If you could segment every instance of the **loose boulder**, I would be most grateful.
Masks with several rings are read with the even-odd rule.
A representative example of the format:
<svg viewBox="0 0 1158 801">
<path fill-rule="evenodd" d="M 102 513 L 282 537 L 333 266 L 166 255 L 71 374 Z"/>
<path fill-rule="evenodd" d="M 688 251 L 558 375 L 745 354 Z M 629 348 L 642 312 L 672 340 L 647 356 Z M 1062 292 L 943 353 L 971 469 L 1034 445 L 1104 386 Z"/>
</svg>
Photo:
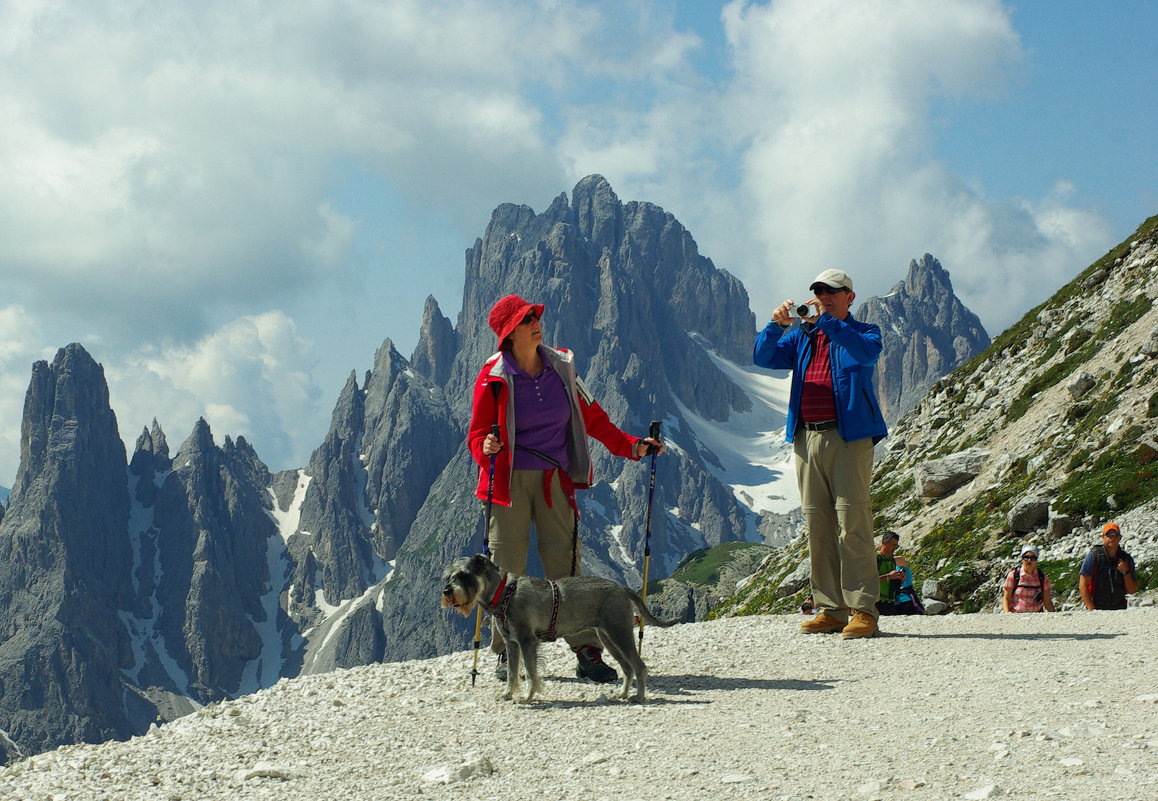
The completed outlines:
<svg viewBox="0 0 1158 801">
<path fill-rule="evenodd" d="M 938 459 L 929 461 L 914 467 L 915 490 L 920 497 L 927 500 L 933 500 L 945 497 L 974 479 L 990 456 L 990 452 L 979 448 L 972 448 Z"/>
<path fill-rule="evenodd" d="M 1039 497 L 1027 497 L 1014 504 L 1007 517 L 1008 526 L 1011 531 L 1019 533 L 1027 533 L 1046 525 L 1049 519 L 1049 500 Z"/>
<path fill-rule="evenodd" d="M 1075 400 L 1079 399 L 1087 393 L 1096 385 L 1096 381 L 1090 373 L 1083 371 L 1078 375 L 1067 385 L 1067 389 L 1073 399 Z"/>
</svg>

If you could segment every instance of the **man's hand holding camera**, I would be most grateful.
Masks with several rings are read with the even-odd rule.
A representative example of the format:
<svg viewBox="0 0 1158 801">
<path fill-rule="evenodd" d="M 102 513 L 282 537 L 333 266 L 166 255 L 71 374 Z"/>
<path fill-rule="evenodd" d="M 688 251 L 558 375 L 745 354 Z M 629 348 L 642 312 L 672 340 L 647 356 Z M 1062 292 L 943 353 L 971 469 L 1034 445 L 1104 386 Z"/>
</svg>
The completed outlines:
<svg viewBox="0 0 1158 801">
<path fill-rule="evenodd" d="M 782 328 L 788 328 L 796 317 L 811 323 L 816 322 L 820 315 L 822 307 L 818 299 L 814 298 L 802 304 L 797 305 L 793 299 L 787 300 L 775 309 L 771 319 Z"/>
</svg>

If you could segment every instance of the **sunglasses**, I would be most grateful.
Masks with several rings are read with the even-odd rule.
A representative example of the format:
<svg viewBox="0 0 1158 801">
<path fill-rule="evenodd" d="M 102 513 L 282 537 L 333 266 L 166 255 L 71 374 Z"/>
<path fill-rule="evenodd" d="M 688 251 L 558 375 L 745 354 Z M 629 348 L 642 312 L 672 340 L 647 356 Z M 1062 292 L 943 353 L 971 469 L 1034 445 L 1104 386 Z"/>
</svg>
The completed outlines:
<svg viewBox="0 0 1158 801">
<path fill-rule="evenodd" d="M 520 322 L 519 325 L 526 325 L 531 323 L 539 319 L 538 315 L 533 312 L 528 312 Z"/>
<path fill-rule="evenodd" d="M 1030 554 L 1026 554 L 1021 556 L 1022 560 L 1031 561 L 1037 561 L 1038 557 L 1034 555 Z"/>
<path fill-rule="evenodd" d="M 843 287 L 838 288 L 834 288 L 827 285 L 818 285 L 812 288 L 816 295 L 829 294 L 836 294 L 848 292 L 849 290 Z"/>
</svg>

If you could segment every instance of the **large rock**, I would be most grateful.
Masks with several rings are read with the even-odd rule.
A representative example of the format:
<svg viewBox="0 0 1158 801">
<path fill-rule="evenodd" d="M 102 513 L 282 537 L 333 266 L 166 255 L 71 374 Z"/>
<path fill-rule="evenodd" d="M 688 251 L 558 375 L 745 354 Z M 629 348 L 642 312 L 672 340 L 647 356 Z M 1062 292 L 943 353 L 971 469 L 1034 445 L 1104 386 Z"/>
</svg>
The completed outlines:
<svg viewBox="0 0 1158 801">
<path fill-rule="evenodd" d="M 410 365 L 415 371 L 429 379 L 436 385 L 441 386 L 447 382 L 457 349 L 457 341 L 452 322 L 443 315 L 434 297 L 430 295 L 425 303 L 418 342 L 410 359 Z"/>
<path fill-rule="evenodd" d="M 1093 376 L 1089 372 L 1081 371 L 1075 378 L 1066 385 L 1067 390 L 1073 399 L 1078 400 L 1096 386 L 1096 382 Z"/>
<path fill-rule="evenodd" d="M 913 472 L 916 492 L 919 497 L 932 500 L 946 497 L 965 484 L 973 480 L 990 457 L 990 452 L 977 448 L 971 448 L 942 458 L 928 461 L 915 466 Z"/>
<path fill-rule="evenodd" d="M 1049 519 L 1049 499 L 1038 497 L 1028 497 L 1017 501 L 1011 508 L 1007 516 L 1008 530 L 1019 533 L 1028 533 L 1046 525 Z"/>
</svg>

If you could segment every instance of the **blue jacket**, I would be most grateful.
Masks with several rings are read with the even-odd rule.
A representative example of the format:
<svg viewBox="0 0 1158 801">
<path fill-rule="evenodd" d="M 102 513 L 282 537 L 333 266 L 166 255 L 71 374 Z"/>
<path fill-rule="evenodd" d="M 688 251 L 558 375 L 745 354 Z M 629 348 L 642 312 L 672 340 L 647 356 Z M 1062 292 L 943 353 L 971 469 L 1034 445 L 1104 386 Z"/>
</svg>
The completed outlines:
<svg viewBox="0 0 1158 801">
<path fill-rule="evenodd" d="M 818 319 L 816 325 L 830 339 L 830 357 L 839 434 L 847 443 L 871 436 L 875 445 L 888 434 L 873 385 L 874 367 L 882 349 L 881 333 L 878 325 L 856 321 L 850 313 L 843 322 L 824 312 Z M 798 423 L 804 374 L 813 354 L 813 340 L 800 324 L 783 330 L 776 322 L 770 322 L 756 339 L 753 360 L 757 366 L 773 369 L 792 369 L 792 382 L 786 429 L 786 440 L 792 443 Z"/>
</svg>

